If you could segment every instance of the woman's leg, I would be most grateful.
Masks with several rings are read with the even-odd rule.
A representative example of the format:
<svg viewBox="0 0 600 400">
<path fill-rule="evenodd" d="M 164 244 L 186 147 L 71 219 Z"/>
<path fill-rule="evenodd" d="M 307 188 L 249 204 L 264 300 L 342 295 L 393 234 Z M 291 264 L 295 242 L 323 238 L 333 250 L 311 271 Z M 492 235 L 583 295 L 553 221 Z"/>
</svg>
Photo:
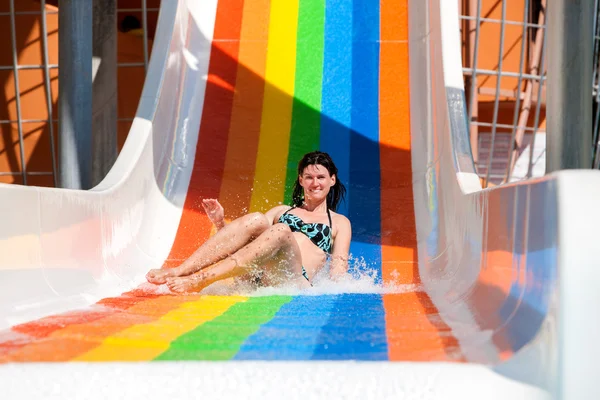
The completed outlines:
<svg viewBox="0 0 600 400">
<path fill-rule="evenodd" d="M 184 277 L 167 278 L 167 285 L 173 292 L 196 292 L 219 280 L 242 275 L 249 272 L 251 268 L 266 266 L 269 270 L 263 272 L 268 275 L 271 282 L 278 283 L 286 281 L 296 281 L 303 286 L 308 286 L 308 281 L 301 276 L 302 264 L 300 249 L 288 226 L 284 224 L 276 224 L 253 241 L 225 259 L 209 267 L 190 276 Z"/>
<path fill-rule="evenodd" d="M 270 223 L 264 214 L 256 212 L 246 215 L 233 221 L 220 230 L 203 244 L 185 261 L 179 267 L 164 269 L 154 269 L 149 271 L 146 277 L 149 282 L 156 284 L 161 284 L 165 283 L 167 277 L 172 277 L 188 275 L 196 272 L 207 266 L 211 265 L 234 253 L 269 228 Z"/>
</svg>

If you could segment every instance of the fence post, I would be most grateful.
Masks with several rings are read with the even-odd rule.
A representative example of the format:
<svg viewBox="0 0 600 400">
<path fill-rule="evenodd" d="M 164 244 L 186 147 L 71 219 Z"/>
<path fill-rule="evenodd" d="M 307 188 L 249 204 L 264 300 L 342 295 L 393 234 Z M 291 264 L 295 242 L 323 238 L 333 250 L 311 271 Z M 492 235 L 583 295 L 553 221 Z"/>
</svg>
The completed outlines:
<svg viewBox="0 0 600 400">
<path fill-rule="evenodd" d="M 97 185 L 107 174 L 117 158 L 117 37 L 116 0 L 93 0 L 93 70 L 92 109 L 92 152 L 93 156 L 92 171 L 92 186 Z"/>
<path fill-rule="evenodd" d="M 546 173 L 567 169 L 591 168 L 592 140 L 592 70 L 594 1 L 588 0 L 551 0 L 548 6 L 547 32 L 548 36 L 547 105 L 546 112 L 547 118 Z"/>
<path fill-rule="evenodd" d="M 92 156 L 92 21 L 92 0 L 59 0 L 59 94 L 58 99 L 59 131 L 59 184 L 61 188 L 78 189 L 89 189 L 92 185 L 91 176 Z"/>
</svg>

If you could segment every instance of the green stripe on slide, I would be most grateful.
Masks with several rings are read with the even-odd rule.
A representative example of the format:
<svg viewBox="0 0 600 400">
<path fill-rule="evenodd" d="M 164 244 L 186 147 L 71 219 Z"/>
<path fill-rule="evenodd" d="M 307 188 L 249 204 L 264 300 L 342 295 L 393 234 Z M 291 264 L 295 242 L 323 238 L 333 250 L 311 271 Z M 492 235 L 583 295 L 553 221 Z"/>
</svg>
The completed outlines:
<svg viewBox="0 0 600 400">
<path fill-rule="evenodd" d="M 244 302 L 233 305 L 230 309 L 220 316 L 179 337 L 171 343 L 170 348 L 154 359 L 156 360 L 228 360 L 234 357 L 245 340 L 259 329 L 261 325 L 271 320 L 283 305 L 291 301 L 292 296 L 269 296 L 265 297 L 253 297 Z"/>
<path fill-rule="evenodd" d="M 292 191 L 297 175 L 296 169 L 298 161 L 305 153 L 318 149 L 320 141 L 320 117 L 323 68 L 324 46 L 325 0 L 300 0 L 299 7 L 297 42 L 295 89 L 293 104 L 291 128 L 284 201 L 291 201 Z"/>
</svg>

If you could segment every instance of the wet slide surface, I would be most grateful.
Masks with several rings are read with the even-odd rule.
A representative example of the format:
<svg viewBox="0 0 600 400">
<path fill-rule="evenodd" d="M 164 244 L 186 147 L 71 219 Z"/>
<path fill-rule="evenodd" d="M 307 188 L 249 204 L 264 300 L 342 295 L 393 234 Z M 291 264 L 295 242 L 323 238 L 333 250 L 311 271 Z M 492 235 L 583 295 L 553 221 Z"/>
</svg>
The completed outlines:
<svg viewBox="0 0 600 400">
<path fill-rule="evenodd" d="M 0 333 L 0 362 L 61 361 L 245 360 L 354 360 L 463 361 L 459 346 L 426 293 L 420 290 L 412 186 L 409 101 L 407 0 L 231 0 L 220 0 L 217 5 L 206 92 L 192 175 L 179 228 L 165 267 L 173 267 L 185 259 L 211 234 L 211 225 L 201 208 L 201 198 L 219 198 L 229 219 L 289 202 L 298 160 L 306 152 L 318 149 L 330 153 L 349 192 L 339 211 L 349 217 L 353 225 L 352 266 L 355 275 L 375 275 L 375 285 L 366 293 L 319 290 L 303 294 L 227 296 L 209 295 L 174 295 L 148 289 L 147 285 L 113 298 L 105 298 L 91 306 L 16 325 Z"/>
</svg>

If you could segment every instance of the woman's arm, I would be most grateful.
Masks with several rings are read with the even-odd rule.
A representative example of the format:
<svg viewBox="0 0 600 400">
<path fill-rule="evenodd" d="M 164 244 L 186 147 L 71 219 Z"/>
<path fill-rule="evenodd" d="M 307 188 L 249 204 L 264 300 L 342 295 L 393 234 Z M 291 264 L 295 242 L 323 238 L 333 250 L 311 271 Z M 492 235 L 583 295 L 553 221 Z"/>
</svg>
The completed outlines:
<svg viewBox="0 0 600 400">
<path fill-rule="evenodd" d="M 334 242 L 334 246 L 331 257 L 330 273 L 330 277 L 332 280 L 336 280 L 346 275 L 348 268 L 348 261 L 350 244 L 352 235 L 351 224 L 349 220 L 344 216 L 340 216 L 336 222 L 338 223 L 338 230 Z"/>
<path fill-rule="evenodd" d="M 217 231 L 223 228 L 226 224 L 224 216 L 224 209 L 217 199 L 202 199 L 202 205 L 209 219 L 213 224 Z M 278 218 L 289 206 L 284 205 L 280 205 L 273 208 L 266 212 L 265 215 L 269 221 L 270 226 L 274 223 L 275 218 Z"/>
</svg>

